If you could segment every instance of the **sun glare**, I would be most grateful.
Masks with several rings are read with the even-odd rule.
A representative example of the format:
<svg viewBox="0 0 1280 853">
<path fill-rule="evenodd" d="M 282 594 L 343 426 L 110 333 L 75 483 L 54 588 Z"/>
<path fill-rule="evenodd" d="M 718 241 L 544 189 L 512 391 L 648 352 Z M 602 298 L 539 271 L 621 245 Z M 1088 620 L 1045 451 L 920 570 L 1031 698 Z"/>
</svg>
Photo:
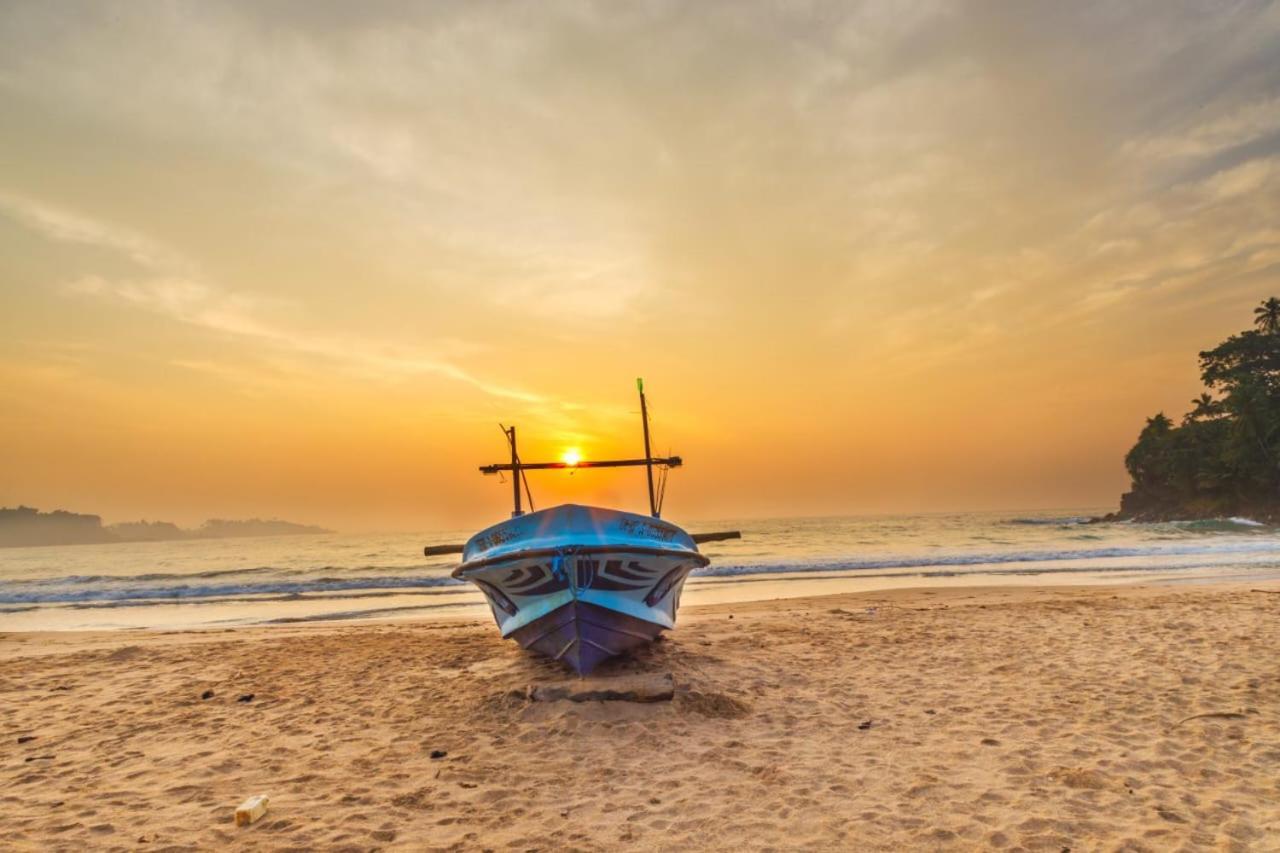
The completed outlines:
<svg viewBox="0 0 1280 853">
<path fill-rule="evenodd" d="M 580 462 L 582 457 L 579 449 L 577 447 L 566 449 L 562 455 L 562 461 L 570 466 L 575 466 Z"/>
</svg>

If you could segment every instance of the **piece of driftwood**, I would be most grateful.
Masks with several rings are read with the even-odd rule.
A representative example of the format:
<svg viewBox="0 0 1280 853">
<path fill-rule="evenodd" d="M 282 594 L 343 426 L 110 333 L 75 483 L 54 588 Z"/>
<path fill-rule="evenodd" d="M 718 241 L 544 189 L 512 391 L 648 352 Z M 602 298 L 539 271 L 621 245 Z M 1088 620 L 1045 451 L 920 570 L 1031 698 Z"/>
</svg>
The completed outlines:
<svg viewBox="0 0 1280 853">
<path fill-rule="evenodd" d="M 1211 718 L 1218 719 L 1241 720 L 1246 719 L 1246 714 L 1239 712 L 1207 712 L 1186 717 L 1176 723 L 1170 727 L 1170 731 L 1177 728 L 1187 722 L 1198 719 L 1207 719 Z"/>
<path fill-rule="evenodd" d="M 674 694 L 674 680 L 671 673 L 630 675 L 610 678 L 586 679 L 531 686 L 526 693 L 531 701 L 548 702 L 565 700 L 575 702 L 604 701 L 625 701 L 643 703 L 670 701 Z"/>
<path fill-rule="evenodd" d="M 1259 593 L 1280 595 L 1280 590 L 1252 589 L 1249 591 Z"/>
</svg>

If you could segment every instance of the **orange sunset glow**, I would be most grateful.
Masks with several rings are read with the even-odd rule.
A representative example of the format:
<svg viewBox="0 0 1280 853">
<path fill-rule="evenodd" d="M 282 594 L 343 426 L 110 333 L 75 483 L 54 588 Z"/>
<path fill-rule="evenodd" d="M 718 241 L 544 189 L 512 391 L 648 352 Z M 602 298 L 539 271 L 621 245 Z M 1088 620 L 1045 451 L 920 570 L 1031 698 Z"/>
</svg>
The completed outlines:
<svg viewBox="0 0 1280 853">
<path fill-rule="evenodd" d="M 829 7 L 720 4 L 418 4 L 392 15 L 322 4 L 165 7 L 12 3 L 0 10 L 0 264 L 1 502 L 190 523 L 210 517 L 283 517 L 354 531 L 473 527 L 507 514 L 510 489 L 476 468 L 508 457 L 498 423 L 519 425 L 521 457 L 539 461 L 633 458 L 643 453 L 634 377 L 646 379 L 655 454 L 681 454 L 686 465 L 672 472 L 667 514 L 685 519 L 1035 507 L 1113 507 L 1128 481 L 1122 456 L 1152 412 L 1182 412 L 1200 389 L 1194 354 L 1235 331 L 1275 279 L 1280 215 L 1274 7 L 1245 22 L 1180 10 L 1114 6 L 1074 16 L 1057 4 L 836 4 Z M 644 508 L 643 469 L 530 473 L 539 506 L 567 500 Z"/>
</svg>

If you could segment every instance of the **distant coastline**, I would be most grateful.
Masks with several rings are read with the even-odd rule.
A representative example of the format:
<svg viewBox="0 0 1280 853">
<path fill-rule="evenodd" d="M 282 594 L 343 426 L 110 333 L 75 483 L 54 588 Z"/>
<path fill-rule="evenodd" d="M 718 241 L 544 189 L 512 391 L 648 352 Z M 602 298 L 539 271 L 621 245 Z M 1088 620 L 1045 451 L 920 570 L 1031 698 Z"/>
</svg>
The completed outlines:
<svg viewBox="0 0 1280 853">
<path fill-rule="evenodd" d="M 19 506 L 15 508 L 0 508 L 0 547 L 20 547 L 80 544 L 105 544 L 135 542 L 234 538 L 286 535 L 313 535 L 333 532 L 324 528 L 275 519 L 254 519 L 240 520 L 210 519 L 196 529 L 186 529 L 165 521 L 139 521 L 104 525 L 100 516 L 59 510 L 44 512 L 31 507 Z"/>
</svg>

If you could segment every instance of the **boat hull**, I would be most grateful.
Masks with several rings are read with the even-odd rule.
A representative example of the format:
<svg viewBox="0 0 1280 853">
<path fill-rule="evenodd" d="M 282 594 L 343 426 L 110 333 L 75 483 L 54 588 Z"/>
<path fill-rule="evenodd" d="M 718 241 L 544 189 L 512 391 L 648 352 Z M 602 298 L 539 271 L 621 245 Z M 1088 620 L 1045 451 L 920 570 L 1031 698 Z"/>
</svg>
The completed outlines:
<svg viewBox="0 0 1280 853">
<path fill-rule="evenodd" d="M 581 674 L 587 674 L 605 660 L 651 642 L 664 630 L 663 626 L 584 601 L 574 600 L 508 634 L 523 647 L 563 662 Z"/>
<path fill-rule="evenodd" d="M 586 674 L 604 660 L 652 641 L 661 631 L 673 628 L 684 582 L 690 572 L 708 562 L 684 530 L 661 520 L 613 510 L 567 505 L 511 519 L 478 534 L 465 546 L 463 563 L 453 576 L 472 582 L 484 592 L 502 635 Z"/>
</svg>

